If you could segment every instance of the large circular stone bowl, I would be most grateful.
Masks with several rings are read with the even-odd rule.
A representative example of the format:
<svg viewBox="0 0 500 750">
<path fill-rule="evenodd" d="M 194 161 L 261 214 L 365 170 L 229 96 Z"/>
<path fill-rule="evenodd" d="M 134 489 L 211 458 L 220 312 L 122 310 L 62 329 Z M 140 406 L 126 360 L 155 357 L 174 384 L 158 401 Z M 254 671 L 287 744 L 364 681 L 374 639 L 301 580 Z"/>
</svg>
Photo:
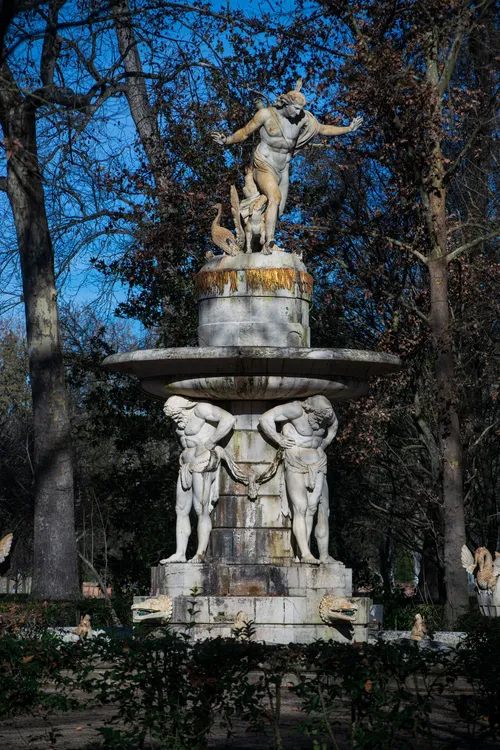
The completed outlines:
<svg viewBox="0 0 500 750">
<path fill-rule="evenodd" d="M 286 400 L 322 394 L 334 402 L 355 398 L 366 392 L 369 379 L 398 372 L 401 366 L 400 359 L 393 355 L 360 350 L 307 348 L 301 347 L 223 346 L 140 350 L 109 355 L 102 364 L 108 370 L 136 376 L 144 393 L 165 401 L 171 395 L 218 400 Z"/>
</svg>

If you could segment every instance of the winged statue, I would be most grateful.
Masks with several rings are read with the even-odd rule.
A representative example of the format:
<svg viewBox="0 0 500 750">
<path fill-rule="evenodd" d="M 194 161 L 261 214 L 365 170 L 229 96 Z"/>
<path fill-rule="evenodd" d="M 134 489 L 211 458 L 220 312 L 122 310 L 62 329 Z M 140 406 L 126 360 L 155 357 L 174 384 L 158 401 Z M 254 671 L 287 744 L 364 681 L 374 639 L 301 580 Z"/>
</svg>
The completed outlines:
<svg viewBox="0 0 500 750">
<path fill-rule="evenodd" d="M 479 603 L 480 605 L 500 607 L 500 553 L 496 552 L 494 560 L 488 549 L 484 547 L 478 547 L 473 555 L 466 545 L 462 545 L 461 558 L 462 565 L 468 573 L 473 574 L 475 579 L 475 586 Z"/>
</svg>

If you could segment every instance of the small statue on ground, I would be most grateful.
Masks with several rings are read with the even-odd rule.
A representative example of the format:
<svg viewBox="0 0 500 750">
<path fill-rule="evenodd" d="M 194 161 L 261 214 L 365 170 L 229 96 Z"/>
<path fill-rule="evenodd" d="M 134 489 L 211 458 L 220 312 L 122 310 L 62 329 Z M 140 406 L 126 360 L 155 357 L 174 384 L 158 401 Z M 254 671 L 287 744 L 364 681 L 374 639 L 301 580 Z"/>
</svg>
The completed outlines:
<svg viewBox="0 0 500 750">
<path fill-rule="evenodd" d="M 416 614 L 414 618 L 413 625 L 411 630 L 410 639 L 414 641 L 420 641 L 424 639 L 427 635 L 428 631 L 427 626 L 424 619 L 420 614 Z"/>
<path fill-rule="evenodd" d="M 91 635 L 92 631 L 90 615 L 86 614 L 86 615 L 81 617 L 79 625 L 71 632 L 76 635 L 78 635 L 80 639 L 86 638 Z"/>
<path fill-rule="evenodd" d="M 328 554 L 329 538 L 328 516 L 329 512 L 328 489 L 326 476 L 327 460 L 325 449 L 335 437 L 338 427 L 338 420 L 330 403 L 326 397 L 320 395 L 310 397 L 301 402 L 297 401 L 277 406 L 262 415 L 259 424 L 264 435 L 283 450 L 284 476 L 284 491 L 292 509 L 292 528 L 302 561 L 308 563 L 335 562 Z M 320 557 L 318 561 L 311 553 L 310 542 L 314 518 L 317 512 L 317 519 L 315 533 Z M 277 431 L 277 425 L 283 425 L 281 433 Z"/>
<path fill-rule="evenodd" d="M 341 127 L 319 123 L 311 113 L 304 109 L 307 100 L 301 92 L 302 80 L 298 80 L 295 89 L 279 96 L 274 106 L 261 107 L 250 121 L 245 126 L 228 137 L 220 132 L 215 132 L 211 135 L 219 145 L 232 145 L 246 140 L 252 133 L 259 131 L 260 141 L 253 155 L 252 176 L 258 192 L 252 198 L 251 215 L 255 214 L 253 221 L 260 227 L 260 217 L 265 208 L 264 222 L 265 228 L 261 242 L 263 254 L 270 254 L 275 248 L 275 231 L 278 218 L 283 214 L 288 194 L 289 178 L 289 165 L 293 156 L 302 149 L 317 135 L 331 136 L 340 135 L 356 131 L 362 123 L 362 118 L 355 117 L 348 126 Z M 251 251 L 247 239 L 247 253 Z"/>
<path fill-rule="evenodd" d="M 221 458 L 226 458 L 225 452 L 217 445 L 230 431 L 233 427 L 235 420 L 231 414 L 218 406 L 204 402 L 195 402 L 180 396 L 171 396 L 164 406 L 164 414 L 175 421 L 177 426 L 176 433 L 182 448 L 176 494 L 176 552 L 168 558 L 160 561 L 161 564 L 172 562 L 186 562 L 186 551 L 191 529 L 189 514 L 193 507 L 198 517 L 198 545 L 196 553 L 190 562 L 203 562 L 208 545 L 212 526 L 210 514 L 218 497 L 218 478 Z"/>
<path fill-rule="evenodd" d="M 494 561 L 488 549 L 484 547 L 478 547 L 473 556 L 466 545 L 462 545 L 461 558 L 462 565 L 468 573 L 474 574 L 476 591 L 479 603 L 485 605 L 500 606 L 500 553 L 496 552 Z"/>
</svg>

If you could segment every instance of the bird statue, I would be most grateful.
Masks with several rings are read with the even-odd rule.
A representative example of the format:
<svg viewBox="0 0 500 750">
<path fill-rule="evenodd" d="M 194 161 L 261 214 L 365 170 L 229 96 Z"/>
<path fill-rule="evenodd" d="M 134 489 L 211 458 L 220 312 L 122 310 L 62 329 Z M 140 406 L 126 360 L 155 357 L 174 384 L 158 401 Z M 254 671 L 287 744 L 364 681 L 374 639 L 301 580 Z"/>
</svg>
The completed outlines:
<svg viewBox="0 0 500 750">
<path fill-rule="evenodd" d="M 0 564 L 4 562 L 10 553 L 11 548 L 13 540 L 13 533 L 9 533 L 0 540 Z"/>
<path fill-rule="evenodd" d="M 463 545 L 461 552 L 461 558 L 462 564 L 468 573 L 475 573 L 475 580 L 477 588 L 481 590 L 487 590 L 489 594 L 493 593 L 497 585 L 498 578 L 500 577 L 500 556 L 498 552 L 495 553 L 495 559 L 494 563 L 490 553 L 486 547 L 478 547 L 473 556 L 467 546 Z"/>
<path fill-rule="evenodd" d="M 226 254 L 233 256 L 239 254 L 243 251 L 244 243 L 245 238 L 243 234 L 237 231 L 236 237 L 231 231 L 220 225 L 222 213 L 222 204 L 218 203 L 213 206 L 218 211 L 211 225 L 211 236 L 212 242 Z"/>
</svg>

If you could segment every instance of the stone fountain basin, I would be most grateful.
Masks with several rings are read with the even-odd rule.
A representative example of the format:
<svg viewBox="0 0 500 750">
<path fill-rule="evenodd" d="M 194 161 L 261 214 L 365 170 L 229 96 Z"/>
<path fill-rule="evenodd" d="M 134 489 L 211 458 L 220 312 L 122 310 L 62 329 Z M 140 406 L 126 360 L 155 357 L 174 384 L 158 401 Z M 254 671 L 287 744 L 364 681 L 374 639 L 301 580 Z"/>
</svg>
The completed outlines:
<svg viewBox="0 0 500 750">
<path fill-rule="evenodd" d="M 333 401 L 347 400 L 365 394 L 370 378 L 398 372 L 402 362 L 394 355 L 361 350 L 288 347 L 249 347 L 192 347 L 140 350 L 110 355 L 103 361 L 103 367 L 111 371 L 134 375 L 139 379 L 142 390 L 149 395 L 164 400 L 173 394 L 193 398 L 206 398 L 218 400 L 287 400 L 321 394 Z"/>
</svg>

